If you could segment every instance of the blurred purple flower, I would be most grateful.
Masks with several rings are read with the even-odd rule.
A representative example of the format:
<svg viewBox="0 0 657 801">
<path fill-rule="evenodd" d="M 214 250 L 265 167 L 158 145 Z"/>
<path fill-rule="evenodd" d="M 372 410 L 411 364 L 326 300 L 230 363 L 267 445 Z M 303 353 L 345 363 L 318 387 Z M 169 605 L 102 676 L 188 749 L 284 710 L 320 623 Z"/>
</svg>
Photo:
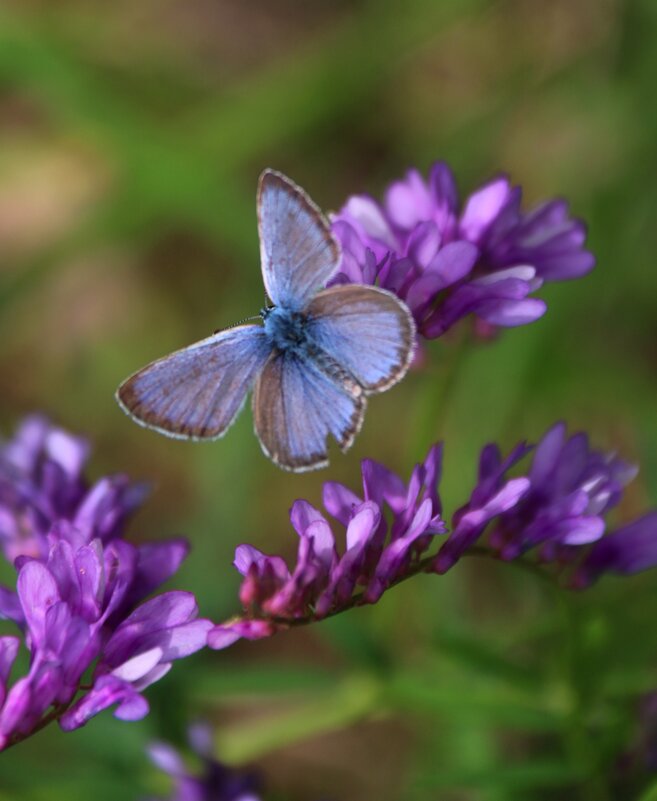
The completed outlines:
<svg viewBox="0 0 657 801">
<path fill-rule="evenodd" d="M 592 579 L 605 571 L 630 572 L 657 564 L 657 547 L 652 543 L 652 560 L 648 543 L 657 540 L 657 515 L 652 515 L 603 538 L 607 526 L 605 515 L 619 502 L 625 486 L 636 476 L 637 469 L 614 456 L 591 449 L 585 434 L 579 433 L 567 438 L 565 424 L 559 423 L 547 431 L 534 450 L 521 442 L 504 460 L 496 445 L 488 445 L 481 452 L 478 482 L 468 503 L 454 514 L 452 532 L 440 550 L 435 563 L 437 572 L 445 572 L 488 531 L 487 543 L 491 550 L 505 560 L 511 560 L 536 547 L 540 561 L 556 562 L 575 567 L 576 583 L 584 584 L 583 571 Z M 509 479 L 506 474 L 533 450 L 531 465 L 526 475 Z M 641 557 L 637 555 L 637 529 L 642 545 Z"/>
<path fill-rule="evenodd" d="M 573 587 L 582 588 L 588 586 L 605 573 L 613 573 L 621 575 L 629 575 L 646 570 L 657 565 L 657 512 L 652 511 L 639 519 L 618 529 L 613 533 L 596 542 L 579 565 L 572 579 Z"/>
<path fill-rule="evenodd" d="M 397 294 L 411 308 L 420 332 L 426 339 L 439 337 L 466 315 L 473 314 L 486 325 L 507 327 L 528 324 L 543 315 L 546 309 L 544 302 L 529 296 L 545 282 L 582 277 L 594 267 L 594 256 L 584 248 L 586 233 L 584 223 L 569 216 L 567 203 L 558 199 L 543 204 L 526 213 L 521 212 L 521 188 L 512 186 L 506 176 L 494 179 L 470 195 L 461 208 L 453 174 L 447 165 L 439 161 L 432 166 L 427 182 L 415 168 L 387 188 L 383 204 L 366 195 L 352 196 L 332 220 L 333 231 L 342 244 L 343 260 L 334 282 L 376 284 Z"/>
<path fill-rule="evenodd" d="M 54 426 L 45 418 L 34 415 L 23 419 L 12 439 L 0 444 L 0 546 L 9 562 L 22 554 L 46 559 L 49 550 L 48 533 L 53 523 L 68 519 L 76 528 L 87 531 L 88 539 L 98 538 L 104 541 L 121 536 L 127 519 L 140 506 L 148 491 L 145 484 L 132 484 L 125 475 L 116 475 L 103 478 L 90 487 L 83 473 L 90 451 L 87 441 Z"/>
<path fill-rule="evenodd" d="M 253 773 L 233 770 L 219 763 L 212 755 L 212 732 L 205 724 L 197 724 L 190 729 L 189 736 L 190 745 L 201 761 L 201 771 L 193 774 L 186 766 L 179 752 L 167 743 L 155 742 L 149 748 L 149 754 L 154 764 L 172 778 L 173 786 L 169 801 L 260 801 L 259 787 L 260 783 L 258 776 Z"/>
<path fill-rule="evenodd" d="M 189 550 L 186 541 L 180 539 L 135 546 L 121 539 L 124 519 L 136 506 L 138 492 L 131 492 L 125 478 L 118 489 L 111 479 L 102 479 L 89 491 L 81 473 L 87 450 L 79 440 L 50 426 L 39 418 L 29 418 L 2 452 L 3 468 L 1 483 L 7 519 L 17 521 L 26 514 L 28 537 L 19 534 L 5 539 L 5 554 L 12 554 L 17 572 L 16 591 L 0 586 L 0 616 L 17 624 L 30 655 L 29 672 L 7 689 L 9 675 L 20 645 L 18 637 L 0 637 L 0 750 L 36 731 L 55 718 L 65 730 L 75 729 L 106 707 L 117 705 L 115 716 L 128 720 L 140 719 L 149 709 L 140 691 L 167 673 L 173 661 L 204 647 L 210 622 L 197 618 L 196 600 L 190 593 L 168 592 L 142 603 L 145 597 L 175 573 Z M 92 667 L 91 683 L 77 700 L 83 676 Z M 23 542 L 27 545 L 25 553 L 15 555 Z"/>
<path fill-rule="evenodd" d="M 431 544 L 434 536 L 445 532 L 437 486 L 440 477 L 441 447 L 433 446 L 423 464 L 415 466 L 408 484 L 382 465 L 367 459 L 362 464 L 363 498 L 342 485 L 330 482 L 324 485 L 324 508 L 346 528 L 346 545 L 342 554 L 338 552 L 331 527 L 322 513 L 306 501 L 297 499 L 290 512 L 291 522 L 300 539 L 296 566 L 291 572 L 281 557 L 266 555 L 250 545 L 240 545 L 236 551 L 234 565 L 244 577 L 240 591 L 240 598 L 245 610 L 244 616 L 215 627 L 209 634 L 208 643 L 214 649 L 225 648 L 240 638 L 260 639 L 305 618 L 320 619 L 354 605 L 376 602 L 387 588 L 407 574 Z M 390 524 L 385 520 L 386 507 L 390 514 Z"/>
</svg>

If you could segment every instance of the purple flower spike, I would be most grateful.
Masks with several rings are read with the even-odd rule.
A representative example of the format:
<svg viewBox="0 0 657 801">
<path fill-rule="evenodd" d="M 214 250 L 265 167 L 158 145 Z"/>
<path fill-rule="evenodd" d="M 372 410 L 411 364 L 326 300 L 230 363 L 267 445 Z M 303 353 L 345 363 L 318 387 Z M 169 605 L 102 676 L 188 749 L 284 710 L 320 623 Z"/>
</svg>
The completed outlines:
<svg viewBox="0 0 657 801">
<path fill-rule="evenodd" d="M 475 315 L 481 327 L 511 327 L 527 324 L 541 317 L 547 309 L 543 301 L 530 297 L 544 282 L 582 277 L 594 267 L 594 256 L 584 248 L 586 233 L 583 222 L 570 218 L 567 203 L 556 199 L 525 213 L 521 211 L 521 190 L 504 177 L 496 178 L 471 194 L 460 208 L 455 180 L 448 166 L 438 161 L 431 169 L 427 182 L 415 168 L 408 171 L 404 179 L 393 182 L 386 191 L 383 205 L 368 196 L 352 196 L 333 218 L 333 232 L 342 244 L 343 262 L 333 282 L 376 284 L 397 294 L 413 312 L 421 336 L 431 339 L 441 336 L 465 316 Z"/>
<path fill-rule="evenodd" d="M 201 762 L 201 770 L 197 773 L 192 773 L 188 770 L 182 757 L 171 745 L 161 742 L 153 742 L 148 749 L 149 757 L 156 767 L 170 776 L 173 783 L 172 793 L 169 797 L 170 801 L 260 801 L 259 787 L 261 782 L 255 773 L 232 770 L 218 762 L 212 754 L 212 732 L 207 725 L 199 723 L 191 727 L 188 733 L 188 739 L 192 749 Z"/>
<path fill-rule="evenodd" d="M 451 532 L 437 549 L 432 549 L 436 535 L 447 534 L 438 488 L 442 467 L 442 444 L 433 445 L 423 463 L 415 466 L 407 483 L 385 466 L 369 459 L 362 462 L 362 493 L 331 481 L 323 487 L 323 507 L 345 530 L 345 548 L 337 547 L 333 532 L 322 512 L 305 501 L 296 501 L 289 515 L 299 538 L 297 562 L 291 571 L 280 556 L 269 556 L 249 545 L 238 546 L 234 563 L 243 577 L 240 595 L 244 614 L 213 627 L 208 634 L 209 647 L 222 650 L 240 639 L 260 640 L 292 626 L 314 622 L 357 606 L 377 602 L 391 586 L 421 572 L 444 574 L 467 554 L 494 556 L 503 560 L 532 559 L 537 566 L 550 563 L 554 573 L 563 573 L 567 587 L 585 587 L 608 571 L 627 575 L 657 565 L 657 511 L 608 535 L 606 514 L 620 502 L 625 486 L 636 476 L 636 468 L 612 455 L 592 449 L 583 433 L 568 436 L 564 422 L 550 428 L 535 447 L 521 441 L 504 457 L 496 444 L 486 445 L 481 451 L 477 481 L 467 503 L 453 513 Z"/>
<path fill-rule="evenodd" d="M 199 618 L 195 599 L 190 593 L 170 592 L 142 601 L 176 571 L 189 550 L 186 541 L 180 539 L 135 546 L 121 539 L 125 522 L 144 497 L 144 486 L 130 484 L 124 476 L 105 477 L 90 488 L 81 472 L 89 453 L 86 443 L 49 425 L 43 418 L 33 417 L 21 425 L 15 438 L 0 449 L 0 524 L 5 555 L 12 559 L 18 572 L 15 592 L 7 587 L 0 588 L 0 614 L 17 624 L 30 657 L 28 673 L 7 688 L 8 676 L 20 643 L 16 637 L 0 637 L 0 750 L 27 737 L 55 718 L 64 730 L 76 729 L 106 707 L 115 706 L 115 715 L 124 720 L 138 720 L 148 712 L 148 703 L 140 693 L 169 670 L 172 662 L 204 647 L 211 622 Z M 81 692 L 81 679 L 91 668 L 91 687 Z"/>
<path fill-rule="evenodd" d="M 291 510 L 290 519 L 300 539 L 296 567 L 291 572 L 280 557 L 265 555 L 248 544 L 237 547 L 234 564 L 244 577 L 240 593 L 245 615 L 216 626 L 209 632 L 208 645 L 215 649 L 225 648 L 240 639 L 258 639 L 270 636 L 278 630 L 310 619 L 317 620 L 355 605 L 376 602 L 386 589 L 415 569 L 436 535 L 445 533 L 438 488 L 441 467 L 442 447 L 433 446 L 423 463 L 414 467 L 409 484 L 377 462 L 366 460 L 362 463 L 363 498 L 342 485 L 330 482 L 324 485 L 324 507 L 345 529 L 345 548 L 340 554 L 331 527 L 321 512 L 305 501 L 296 501 Z"/>
<path fill-rule="evenodd" d="M 655 521 L 652 515 L 604 538 L 606 513 L 619 502 L 625 485 L 636 476 L 636 468 L 617 458 L 591 449 L 584 433 L 567 437 L 565 424 L 559 423 L 548 430 L 534 450 L 533 459 L 526 476 L 508 479 L 507 472 L 522 460 L 532 449 L 521 443 L 503 460 L 497 446 L 489 445 L 482 450 L 478 483 L 469 502 L 454 514 L 454 529 L 437 556 L 434 567 L 437 572 L 445 572 L 488 531 L 487 546 L 503 559 L 512 560 L 535 548 L 541 561 L 557 561 L 571 565 L 581 560 L 591 544 L 595 543 L 579 570 L 577 582 L 582 584 L 606 571 L 634 572 L 652 564 L 651 549 L 657 550 L 650 540 Z"/>
</svg>

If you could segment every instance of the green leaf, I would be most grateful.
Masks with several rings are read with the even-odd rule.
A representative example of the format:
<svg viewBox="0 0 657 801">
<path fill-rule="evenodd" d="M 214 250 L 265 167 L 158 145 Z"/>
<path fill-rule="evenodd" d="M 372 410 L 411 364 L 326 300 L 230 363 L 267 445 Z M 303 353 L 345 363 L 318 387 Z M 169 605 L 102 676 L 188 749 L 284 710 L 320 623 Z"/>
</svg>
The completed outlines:
<svg viewBox="0 0 657 801">
<path fill-rule="evenodd" d="M 650 785 L 645 792 L 638 797 L 637 801 L 657 801 L 657 781 L 656 781 Z"/>
<path fill-rule="evenodd" d="M 497 765 L 488 770 L 475 771 L 471 770 L 449 769 L 436 771 L 435 774 L 425 776 L 418 780 L 417 785 L 424 788 L 450 788 L 457 789 L 472 788 L 490 790 L 507 790 L 511 791 L 537 789 L 545 789 L 549 787 L 562 787 L 574 784 L 584 778 L 582 771 L 575 767 L 557 759 L 541 759 L 510 766 Z"/>
<path fill-rule="evenodd" d="M 436 639 L 436 645 L 442 657 L 448 656 L 456 662 L 492 677 L 500 679 L 511 684 L 515 687 L 536 688 L 540 686 L 540 674 L 536 671 L 513 661 L 503 654 L 500 647 L 484 641 L 481 634 L 476 637 L 467 635 L 460 632 L 443 630 L 438 633 Z"/>
<path fill-rule="evenodd" d="M 238 764 L 251 761 L 289 745 L 331 731 L 339 730 L 367 717 L 381 707 L 381 694 L 379 684 L 368 677 L 353 677 L 340 684 L 334 692 L 325 693 L 306 703 L 299 704 L 278 714 L 267 714 L 260 718 L 220 729 L 216 735 L 215 744 L 217 757 L 230 764 Z"/>
<path fill-rule="evenodd" d="M 503 725 L 521 729 L 537 731 L 558 731 L 563 727 L 564 715 L 547 705 L 538 693 L 523 693 L 515 692 L 507 687 L 494 684 L 485 686 L 473 679 L 464 684 L 453 680 L 444 683 L 438 675 L 431 681 L 424 674 L 408 673 L 397 675 L 386 687 L 386 701 L 394 707 L 418 714 L 436 714 L 461 721 L 468 720 L 484 725 Z"/>
</svg>

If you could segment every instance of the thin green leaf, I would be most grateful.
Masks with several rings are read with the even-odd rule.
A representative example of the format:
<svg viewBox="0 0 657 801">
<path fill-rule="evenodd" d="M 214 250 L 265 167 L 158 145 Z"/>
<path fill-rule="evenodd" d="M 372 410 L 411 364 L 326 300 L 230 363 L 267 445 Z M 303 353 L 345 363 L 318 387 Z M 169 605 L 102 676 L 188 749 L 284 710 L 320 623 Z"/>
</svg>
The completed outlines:
<svg viewBox="0 0 657 801">
<path fill-rule="evenodd" d="M 220 729 L 215 738 L 216 754 L 228 764 L 239 764 L 253 760 L 297 742 L 307 740 L 324 733 L 342 729 L 373 714 L 381 705 L 381 695 L 378 683 L 366 677 L 354 677 L 340 684 L 334 692 L 326 693 L 307 703 L 300 704 L 279 714 L 269 714 L 257 720 L 253 720 Z"/>
<path fill-rule="evenodd" d="M 657 801 L 657 781 L 653 782 L 647 789 L 647 790 L 638 797 L 637 801 Z"/>
<path fill-rule="evenodd" d="M 472 685 L 460 686 L 454 681 L 445 684 L 438 677 L 433 681 L 428 681 L 426 676 L 413 673 L 397 675 L 386 688 L 386 701 L 394 707 L 419 714 L 436 714 L 451 718 L 478 722 L 482 725 L 502 725 L 534 731 L 556 731 L 562 728 L 565 718 L 559 711 L 547 706 L 539 694 L 526 694 L 514 692 L 508 688 L 495 685 L 485 687 L 473 680 Z"/>
</svg>

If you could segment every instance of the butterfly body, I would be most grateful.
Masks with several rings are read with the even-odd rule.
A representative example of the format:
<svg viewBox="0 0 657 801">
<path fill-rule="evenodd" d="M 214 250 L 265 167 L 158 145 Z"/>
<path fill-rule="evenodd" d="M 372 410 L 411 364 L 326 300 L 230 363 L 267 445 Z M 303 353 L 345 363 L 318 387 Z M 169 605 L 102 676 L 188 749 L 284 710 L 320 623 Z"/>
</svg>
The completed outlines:
<svg viewBox="0 0 657 801">
<path fill-rule="evenodd" d="M 294 311 L 280 307 L 267 307 L 261 311 L 265 331 L 273 346 L 282 352 L 287 351 L 301 353 L 306 352 L 309 344 L 307 333 L 308 318 L 302 312 Z"/>
<path fill-rule="evenodd" d="M 299 472 L 326 466 L 328 434 L 346 451 L 362 425 L 367 395 L 385 390 L 403 377 L 411 361 L 416 332 L 409 310 L 393 294 L 372 286 L 342 285 L 321 289 L 338 269 L 341 251 L 319 209 L 300 188 L 279 173 L 266 169 L 259 182 L 258 211 L 263 279 L 272 304 L 261 311 L 262 325 L 237 325 L 156 361 L 131 376 L 118 388 L 118 403 L 138 423 L 176 438 L 202 440 L 221 438 L 235 418 L 252 388 L 255 431 L 266 455 L 283 468 Z"/>
</svg>

